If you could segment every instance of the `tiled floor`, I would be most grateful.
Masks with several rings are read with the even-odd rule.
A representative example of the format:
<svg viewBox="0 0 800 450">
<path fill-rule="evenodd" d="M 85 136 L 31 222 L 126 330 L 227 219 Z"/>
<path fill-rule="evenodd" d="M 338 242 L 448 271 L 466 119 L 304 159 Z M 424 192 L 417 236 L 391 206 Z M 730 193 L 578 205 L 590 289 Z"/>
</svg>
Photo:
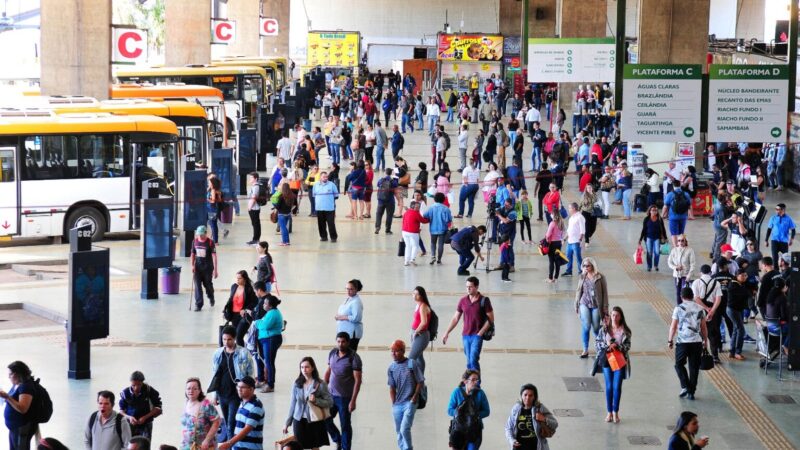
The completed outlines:
<svg viewBox="0 0 800 450">
<path fill-rule="evenodd" d="M 788 395 L 800 402 L 800 385 L 792 379 L 778 383 L 772 370 L 766 376 L 759 370 L 754 345 L 745 345 L 745 362 L 726 362 L 713 376 L 702 374 L 696 402 L 678 399 L 679 386 L 666 345 L 667 327 L 664 319 L 671 309 L 674 288 L 663 259 L 660 273 L 648 273 L 628 262 L 639 235 L 641 221 L 618 221 L 619 207 L 614 207 L 611 220 L 600 221 L 598 234 L 584 255 L 597 257 L 600 271 L 608 277 L 612 304 L 622 306 L 633 331 L 632 378 L 624 382 L 620 425 L 606 424 L 604 392 L 569 391 L 563 378 L 588 377 L 592 360 L 579 360 L 580 325 L 573 309 L 575 279 L 563 279 L 556 285 L 545 284 L 547 261 L 530 246 L 517 243 L 517 271 L 508 285 L 500 282 L 500 273 L 477 270 L 482 292 L 491 297 L 496 310 L 498 336 L 486 345 L 481 359 L 483 384 L 493 410 L 485 425 L 483 449 L 507 448 L 502 427 L 523 383 L 537 384 L 543 404 L 559 411 L 559 427 L 550 448 L 637 448 L 641 445 L 666 445 L 670 427 L 683 409 L 699 413 L 702 434 L 710 436 L 713 448 L 800 448 L 799 404 L 770 403 L 765 395 Z M 373 222 L 345 220 L 346 198 L 338 200 L 339 243 L 319 242 L 313 219 L 307 218 L 307 201 L 295 223 L 291 248 L 273 246 L 284 315 L 289 323 L 278 359 L 277 389 L 274 394 L 259 394 L 268 412 L 265 443 L 278 437 L 287 413 L 290 381 L 295 378 L 300 358 L 309 354 L 322 361 L 334 342 L 336 306 L 344 299 L 345 281 L 356 277 L 364 283 L 365 331 L 361 353 L 365 363 L 364 384 L 354 417 L 355 448 L 392 448 L 396 445 L 385 376 L 391 358 L 387 347 L 395 338 L 408 339 L 413 305 L 410 292 L 418 285 L 426 287 L 445 327 L 459 297 L 465 294 L 464 278 L 456 276 L 456 254 L 447 249 L 441 266 L 404 267 L 396 252 L 402 224 L 396 219 L 393 236 L 373 235 Z M 218 306 L 190 313 L 188 259 L 178 258 L 183 267 L 181 294 L 161 296 L 160 301 L 139 301 L 140 245 L 136 240 L 115 240 L 100 244 L 111 248 L 112 265 L 120 275 L 112 275 L 111 339 L 96 342 L 92 349 L 92 380 L 76 381 L 66 379 L 67 353 L 60 324 L 17 335 L 0 334 L 0 361 L 26 360 L 50 391 L 57 409 L 52 421 L 43 426 L 44 434 L 61 438 L 73 448 L 81 447 L 83 426 L 94 406 L 94 393 L 101 389 L 122 390 L 132 370 L 142 370 L 164 399 L 166 412 L 155 421 L 155 443 L 179 443 L 184 380 L 191 375 L 210 380 L 210 358 L 216 343 L 221 308 L 235 271 L 252 267 L 256 251 L 242 244 L 250 238 L 249 219 L 240 215 L 219 250 L 220 277 L 216 282 Z M 430 401 L 426 410 L 418 412 L 413 430 L 417 450 L 445 449 L 448 419 L 445 405 L 465 366 L 459 339 L 451 339 L 446 347 L 437 341 L 426 356 Z M 64 280 L 0 284 L 0 302 L 30 302 L 67 315 L 67 286 Z M 66 258 L 67 245 L 0 248 L 0 262 Z M 707 218 L 689 222 L 688 234 L 701 262 L 705 262 L 713 231 Z M 430 160 L 427 134 L 407 134 L 404 155 L 414 168 L 419 160 Z M 767 204 L 788 203 L 790 215 L 800 207 L 800 199 L 795 193 L 769 193 Z M 275 245 L 279 238 L 263 213 L 264 237 Z M 484 223 L 485 207 L 479 201 L 472 224 Z M 567 198 L 575 198 L 575 178 L 569 177 Z M 534 239 L 544 235 L 544 225 L 534 221 Z M 7 319 L 9 312 L 0 310 L 0 319 Z M 468 225 L 467 219 L 459 219 L 456 226 Z M 595 380 L 604 388 L 600 375 Z"/>
</svg>

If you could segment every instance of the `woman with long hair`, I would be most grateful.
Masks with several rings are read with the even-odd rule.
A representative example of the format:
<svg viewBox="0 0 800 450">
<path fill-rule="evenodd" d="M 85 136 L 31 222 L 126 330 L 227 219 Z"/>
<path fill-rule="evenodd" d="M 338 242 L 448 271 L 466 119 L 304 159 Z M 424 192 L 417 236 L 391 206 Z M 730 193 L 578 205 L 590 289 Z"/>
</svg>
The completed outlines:
<svg viewBox="0 0 800 450">
<path fill-rule="evenodd" d="M 308 356 L 302 359 L 300 363 L 300 373 L 292 387 L 291 399 L 288 416 L 283 429 L 284 434 L 288 433 L 288 427 L 292 426 L 294 436 L 301 443 L 303 448 L 316 450 L 320 447 L 330 445 L 326 429 L 325 420 L 314 420 L 318 417 L 312 417 L 311 408 L 326 410 L 333 406 L 333 400 L 326 383 L 320 378 L 318 370 L 313 358 Z"/>
<path fill-rule="evenodd" d="M 203 449 L 201 450 L 215 449 L 217 432 L 221 424 L 221 417 L 214 405 L 204 394 L 199 378 L 188 378 L 185 384 L 185 394 L 186 400 L 183 414 L 181 419 L 182 435 L 181 450 Z"/>
<path fill-rule="evenodd" d="M 605 276 L 599 272 L 594 258 L 588 257 L 582 261 L 582 270 L 576 292 L 574 308 L 575 312 L 580 318 L 582 326 L 582 334 L 583 352 L 579 357 L 588 358 L 589 332 L 591 328 L 595 337 L 595 343 L 598 339 L 597 335 L 599 331 L 601 322 L 608 313 L 608 290 Z"/>
<path fill-rule="evenodd" d="M 9 392 L 0 389 L 0 399 L 5 400 L 5 422 L 9 432 L 10 450 L 28 450 L 30 446 L 30 441 L 38 431 L 38 424 L 27 416 L 33 403 L 36 388 L 31 369 L 23 361 L 14 361 L 7 366 L 9 380 L 13 386 Z"/>
<path fill-rule="evenodd" d="M 416 286 L 413 292 L 413 299 L 416 304 L 411 327 L 411 348 L 407 357 L 416 362 L 424 374 L 425 366 L 425 361 L 423 355 L 424 351 L 430 342 L 430 335 L 429 328 L 432 309 L 425 289 L 421 286 Z"/>
<path fill-rule="evenodd" d="M 696 271 L 696 258 L 695 251 L 689 246 L 688 239 L 684 233 L 676 238 L 677 245 L 671 249 L 668 258 L 668 267 L 673 270 L 672 274 L 676 290 L 676 304 L 681 304 L 681 290 L 685 287 L 690 287 L 692 279 L 695 279 Z"/>
<path fill-rule="evenodd" d="M 660 248 L 661 244 L 667 242 L 667 237 L 665 225 L 658 208 L 655 204 L 651 204 L 648 209 L 648 214 L 643 218 L 642 227 L 638 243 L 641 246 L 643 240 L 645 243 L 645 247 L 647 263 L 647 271 L 649 272 L 654 268 L 659 271 Z"/>
<path fill-rule="evenodd" d="M 598 197 L 596 192 L 592 183 L 588 183 L 584 189 L 579 206 L 581 213 L 585 219 L 585 241 L 586 247 L 589 247 L 591 238 L 596 230 L 598 216 L 594 214 L 594 208 L 598 201 Z"/>
<path fill-rule="evenodd" d="M 218 243 L 219 225 L 220 214 L 224 206 L 223 195 L 221 189 L 221 184 L 219 178 L 212 174 L 208 178 L 208 182 L 206 198 L 206 202 L 208 223 L 212 232 L 212 239 L 216 245 Z"/>
<path fill-rule="evenodd" d="M 281 235 L 281 241 L 280 246 L 286 246 L 290 245 L 290 239 L 289 235 L 291 230 L 292 212 L 296 205 L 296 198 L 288 183 L 281 184 L 280 194 L 275 205 L 278 213 L 278 222 Z"/>
<path fill-rule="evenodd" d="M 559 253 L 561 253 L 562 241 L 565 236 L 565 225 L 563 219 L 560 214 L 555 214 L 549 223 L 545 237 L 548 247 L 548 253 L 549 268 L 547 282 L 551 283 L 555 283 L 558 279 L 560 271 L 560 266 L 564 261 L 562 257 Z"/>
<path fill-rule="evenodd" d="M 258 331 L 258 337 L 264 359 L 264 364 L 258 364 L 259 373 L 258 375 L 259 381 L 266 382 L 261 392 L 266 393 L 273 392 L 275 385 L 275 376 L 276 368 L 275 363 L 278 350 L 283 343 L 282 334 L 284 324 L 284 320 L 282 314 L 277 307 L 281 304 L 281 300 L 269 293 L 264 300 L 264 308 L 266 312 L 263 317 L 256 322 L 256 327 Z M 266 368 L 266 374 L 263 373 Z"/>
<path fill-rule="evenodd" d="M 626 322 L 623 311 L 619 306 L 614 306 L 609 317 L 605 316 L 595 342 L 597 353 L 592 375 L 601 370 L 604 374 L 607 414 L 605 422 L 620 423 L 619 408 L 621 396 L 621 388 L 623 380 L 630 377 L 630 367 L 629 352 L 631 344 L 631 331 Z M 610 354 L 620 352 L 624 358 L 625 363 L 624 367 L 612 366 L 609 360 Z"/>
<path fill-rule="evenodd" d="M 350 337 L 350 350 L 357 351 L 359 341 L 363 336 L 363 303 L 358 293 L 363 289 L 363 284 L 357 279 L 353 279 L 348 282 L 346 286 L 347 296 L 346 300 L 339 306 L 335 319 L 337 322 L 337 333 L 342 332 L 346 332 Z"/>
<path fill-rule="evenodd" d="M 695 413 L 689 411 L 685 411 L 680 414 L 668 444 L 668 450 L 697 450 L 707 447 L 709 439 L 705 436 L 695 440 L 695 438 L 699 430 L 699 422 Z"/>
<path fill-rule="evenodd" d="M 252 283 L 246 270 L 241 270 L 236 273 L 236 282 L 232 284 L 230 291 L 230 297 L 223 310 L 223 315 L 226 320 L 230 322 L 237 331 L 237 335 L 236 340 L 238 345 L 244 346 L 244 338 L 252 318 L 253 310 L 257 307 L 258 299 L 252 286 Z"/>
<path fill-rule="evenodd" d="M 558 426 L 558 421 L 548 408 L 540 402 L 537 387 L 532 384 L 524 384 L 520 390 L 520 398 L 513 406 L 505 426 L 505 436 L 510 445 L 512 450 L 549 450 L 547 438 L 543 436 L 542 427 L 545 426 L 554 432 Z"/>
<path fill-rule="evenodd" d="M 368 160 L 365 164 L 365 181 L 364 204 L 364 213 L 361 218 L 367 219 L 371 219 L 371 200 L 373 192 L 373 188 L 374 172 L 371 160 Z"/>
</svg>

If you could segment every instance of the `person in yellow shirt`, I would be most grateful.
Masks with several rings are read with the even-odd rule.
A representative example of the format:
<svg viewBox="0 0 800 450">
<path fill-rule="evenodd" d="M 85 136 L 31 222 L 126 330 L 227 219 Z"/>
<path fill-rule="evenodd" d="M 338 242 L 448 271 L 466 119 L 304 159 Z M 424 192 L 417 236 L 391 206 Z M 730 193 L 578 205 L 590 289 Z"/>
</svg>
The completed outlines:
<svg viewBox="0 0 800 450">
<path fill-rule="evenodd" d="M 319 179 L 320 175 L 320 171 L 318 165 L 314 165 L 310 167 L 310 168 L 307 176 L 305 180 L 304 186 L 309 194 L 309 197 L 311 205 L 311 211 L 308 217 L 316 217 L 315 200 L 313 193 L 313 187 Z"/>
</svg>

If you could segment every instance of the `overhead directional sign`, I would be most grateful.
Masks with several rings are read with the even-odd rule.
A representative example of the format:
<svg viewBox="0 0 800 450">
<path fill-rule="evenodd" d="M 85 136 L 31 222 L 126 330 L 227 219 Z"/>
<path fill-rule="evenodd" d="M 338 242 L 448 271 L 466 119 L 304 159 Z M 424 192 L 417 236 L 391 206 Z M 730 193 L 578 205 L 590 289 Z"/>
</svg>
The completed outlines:
<svg viewBox="0 0 800 450">
<path fill-rule="evenodd" d="M 709 66 L 708 138 L 712 142 L 785 142 L 786 132 L 789 86 L 789 65 L 720 65 Z"/>
<path fill-rule="evenodd" d="M 702 73 L 700 65 L 651 65 L 639 64 L 624 66 L 623 95 L 623 106 L 621 136 L 623 140 L 637 142 L 697 142 L 700 136 L 700 116 L 702 89 Z"/>
<path fill-rule="evenodd" d="M 133 64 L 147 60 L 147 55 L 148 42 L 147 35 L 147 30 L 126 26 L 112 25 L 112 64 Z"/>
<path fill-rule="evenodd" d="M 236 22 L 232 20 L 222 19 L 211 19 L 211 33 L 212 35 L 211 44 L 230 44 L 236 40 Z"/>
<path fill-rule="evenodd" d="M 529 82 L 593 82 L 611 81 L 615 79 L 615 68 L 618 61 L 616 53 L 614 38 L 530 38 L 528 42 L 528 65 L 527 70 Z"/>
</svg>

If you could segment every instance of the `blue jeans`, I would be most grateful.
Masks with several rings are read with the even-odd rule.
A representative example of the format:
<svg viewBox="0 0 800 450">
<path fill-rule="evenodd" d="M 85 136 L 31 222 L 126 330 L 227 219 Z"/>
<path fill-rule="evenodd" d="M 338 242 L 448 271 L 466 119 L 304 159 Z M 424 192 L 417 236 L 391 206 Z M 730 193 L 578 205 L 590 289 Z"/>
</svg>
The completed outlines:
<svg viewBox="0 0 800 450">
<path fill-rule="evenodd" d="M 646 238 L 645 246 L 645 250 L 647 255 L 647 266 L 648 270 L 652 269 L 653 267 L 658 268 L 660 256 L 660 239 Z"/>
<path fill-rule="evenodd" d="M 218 221 L 218 217 L 216 213 L 207 213 L 208 221 L 211 231 L 211 237 L 214 243 L 218 243 L 218 236 L 219 232 Z"/>
<path fill-rule="evenodd" d="M 338 411 L 340 421 L 341 433 L 334 423 L 334 418 L 330 418 L 326 420 L 326 424 L 327 430 L 333 441 L 341 445 L 342 449 L 347 450 L 352 450 L 352 440 L 353 436 L 351 422 L 351 414 L 349 410 L 350 397 L 333 396 L 334 405 Z"/>
<path fill-rule="evenodd" d="M 291 214 L 278 214 L 278 223 L 281 231 L 282 243 L 286 244 L 290 243 L 289 235 L 288 224 L 291 218 Z"/>
<path fill-rule="evenodd" d="M 474 260 L 476 256 L 472 252 L 472 248 L 458 250 L 459 258 L 459 267 L 458 272 L 461 273 L 467 270 Z M 431 251 L 434 251 L 433 247 Z"/>
<path fill-rule="evenodd" d="M 375 166 L 374 170 L 385 170 L 386 166 L 385 165 L 385 161 L 384 154 L 385 148 L 382 146 L 376 146 L 376 159 Z"/>
<path fill-rule="evenodd" d="M 622 195 L 622 203 L 624 216 L 627 218 L 631 218 L 631 205 L 630 200 L 632 189 L 625 189 Z"/>
<path fill-rule="evenodd" d="M 624 368 L 613 372 L 610 367 L 604 367 L 603 372 L 605 379 L 605 389 L 607 412 L 610 413 L 619 411 L 620 400 L 621 396 L 621 388 L 623 381 Z"/>
<path fill-rule="evenodd" d="M 262 350 L 263 364 L 257 363 L 258 373 L 258 379 L 261 381 L 265 381 L 269 387 L 274 388 L 275 382 L 275 361 L 278 350 L 282 344 L 282 335 L 278 335 L 263 339 L 258 339 Z M 266 374 L 264 373 L 266 365 Z"/>
<path fill-rule="evenodd" d="M 726 309 L 727 315 L 733 323 L 730 347 L 730 356 L 742 353 L 745 331 L 742 314 L 742 311 L 727 307 Z"/>
<path fill-rule="evenodd" d="M 615 192 L 614 197 L 614 201 L 618 201 L 621 202 L 623 197 L 622 191 L 620 189 L 616 189 Z"/>
<path fill-rule="evenodd" d="M 472 216 L 474 209 L 475 200 L 475 196 L 479 189 L 479 184 L 463 184 L 460 190 L 459 197 L 459 206 L 458 215 L 464 215 L 465 203 L 468 203 L 468 210 L 467 215 Z"/>
<path fill-rule="evenodd" d="M 591 328 L 595 338 L 600 328 L 600 312 L 598 308 L 590 308 L 582 304 L 579 307 L 579 313 L 582 326 L 582 337 L 583 349 L 584 351 L 588 350 L 589 342 L 589 332 Z"/>
<path fill-rule="evenodd" d="M 536 170 L 536 171 L 540 170 L 541 164 L 542 163 L 541 148 L 537 147 L 533 147 L 531 158 L 532 166 L 532 170 Z"/>
<path fill-rule="evenodd" d="M 510 141 L 512 148 L 516 139 L 517 131 L 515 130 L 513 131 L 509 130 L 508 133 L 509 139 L 509 143 Z"/>
<path fill-rule="evenodd" d="M 439 116 L 435 115 L 428 115 L 428 122 L 429 134 L 433 134 L 434 130 L 434 128 L 438 122 Z"/>
<path fill-rule="evenodd" d="M 565 269 L 565 273 L 572 273 L 573 258 L 573 254 L 577 257 L 578 267 L 579 272 L 582 264 L 581 246 L 579 241 L 579 243 L 567 243 L 567 257 L 568 261 L 567 265 Z"/>
<path fill-rule="evenodd" d="M 789 323 L 784 323 L 780 324 L 776 322 L 772 321 L 768 321 L 767 326 L 768 332 L 777 336 L 782 332 L 783 340 L 782 345 L 788 347 L 789 342 L 789 338 L 788 334 L 789 330 Z"/>
<path fill-rule="evenodd" d="M 340 144 L 336 144 L 332 143 L 328 145 L 329 151 L 333 164 L 334 163 L 339 164 L 340 162 L 341 157 L 340 150 Z"/>
<path fill-rule="evenodd" d="M 401 125 L 401 129 L 402 133 L 406 133 L 406 126 L 410 127 L 412 133 L 414 130 L 414 124 L 412 119 L 408 114 L 404 113 L 402 114 Z"/>
<path fill-rule="evenodd" d="M 464 347 L 464 352 L 467 359 L 467 369 L 471 369 L 480 371 L 480 363 L 479 365 L 480 354 L 482 347 L 483 340 L 481 336 L 475 335 L 462 335 L 462 340 Z"/>
<path fill-rule="evenodd" d="M 421 112 L 416 114 L 416 118 L 418 123 L 418 129 L 423 130 L 424 128 L 423 112 L 422 114 Z"/>
<path fill-rule="evenodd" d="M 224 439 L 220 437 L 220 442 L 229 440 L 233 437 L 236 423 L 236 415 L 239 408 L 240 400 L 235 394 L 233 399 L 229 399 L 218 397 L 221 411 L 223 415 L 225 428 L 222 432 L 225 436 Z"/>
<path fill-rule="evenodd" d="M 452 123 L 453 121 L 453 107 L 449 106 L 447 108 L 447 116 L 446 120 L 448 123 Z"/>
<path fill-rule="evenodd" d="M 392 405 L 392 410 L 397 437 L 398 446 L 400 450 L 413 450 L 411 430 L 416 410 L 416 406 L 410 400 Z"/>
</svg>

